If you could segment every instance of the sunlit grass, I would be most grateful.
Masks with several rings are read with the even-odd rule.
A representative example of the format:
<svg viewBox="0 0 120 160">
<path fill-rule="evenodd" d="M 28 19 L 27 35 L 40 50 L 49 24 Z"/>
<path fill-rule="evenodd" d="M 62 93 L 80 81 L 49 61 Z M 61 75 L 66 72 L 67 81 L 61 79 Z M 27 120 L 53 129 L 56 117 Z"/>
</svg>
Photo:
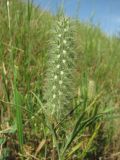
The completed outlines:
<svg viewBox="0 0 120 160">
<path fill-rule="evenodd" d="M 62 104 L 62 113 L 65 109 L 65 113 L 60 115 L 61 118 L 51 119 L 51 115 L 45 107 L 48 100 L 44 98 L 44 93 L 43 91 L 46 84 L 46 73 L 48 65 L 50 49 L 55 46 L 50 46 L 51 38 L 52 34 L 51 31 L 57 18 L 50 13 L 42 11 L 42 10 L 34 6 L 29 2 L 24 4 L 17 0 L 13 1 L 6 0 L 0 2 L 0 76 L 0 156 L 1 160 L 5 159 L 9 157 L 14 159 L 18 156 L 22 159 L 40 159 L 65 160 L 74 158 L 83 160 L 86 159 L 90 160 L 108 157 L 107 158 L 111 157 L 113 153 L 119 151 L 119 126 L 119 119 L 114 119 L 119 117 L 119 102 L 120 94 L 119 83 L 120 75 L 119 70 L 120 66 L 119 59 L 120 57 L 119 50 L 120 52 L 119 37 L 108 37 L 97 27 L 95 27 L 90 24 L 84 24 L 70 19 L 71 24 L 75 26 L 75 34 L 71 35 L 74 40 L 74 53 L 75 59 L 74 74 L 71 72 L 74 84 L 74 92 L 69 98 L 70 87 L 68 87 L 64 94 L 69 99 L 69 103 Z M 53 65 L 51 71 L 55 69 Z M 51 55 L 51 60 L 54 59 Z M 48 89 L 50 94 L 51 89 Z M 59 115 L 59 110 L 57 114 L 56 116 Z M 114 143 L 116 139 L 118 142 Z M 73 50 L 73 46 L 68 46 L 71 47 Z"/>
</svg>

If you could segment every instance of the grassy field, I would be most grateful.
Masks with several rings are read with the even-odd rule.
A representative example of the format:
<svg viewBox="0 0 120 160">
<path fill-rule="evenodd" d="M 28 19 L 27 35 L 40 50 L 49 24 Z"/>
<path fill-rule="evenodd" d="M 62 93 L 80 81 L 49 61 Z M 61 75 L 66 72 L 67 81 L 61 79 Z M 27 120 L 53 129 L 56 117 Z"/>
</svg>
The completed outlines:
<svg viewBox="0 0 120 160">
<path fill-rule="evenodd" d="M 48 12 L 34 6 L 29 2 L 25 4 L 17 0 L 11 1 L 0 1 L 0 160 L 88 160 L 120 160 L 120 124 L 119 120 L 120 100 L 120 75 L 119 71 L 120 65 L 120 45 L 119 36 L 109 37 L 98 28 L 90 24 L 81 23 L 80 21 L 66 17 L 60 12 L 55 16 Z M 52 89 L 57 89 L 54 93 Z M 60 72 L 57 70 L 61 67 Z M 58 59 L 62 56 L 61 60 Z"/>
</svg>

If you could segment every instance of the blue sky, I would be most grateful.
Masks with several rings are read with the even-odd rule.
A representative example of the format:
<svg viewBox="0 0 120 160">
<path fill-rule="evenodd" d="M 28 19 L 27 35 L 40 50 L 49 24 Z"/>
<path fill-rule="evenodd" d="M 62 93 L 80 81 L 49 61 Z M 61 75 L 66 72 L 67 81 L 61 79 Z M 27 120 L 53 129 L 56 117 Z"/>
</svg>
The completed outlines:
<svg viewBox="0 0 120 160">
<path fill-rule="evenodd" d="M 64 0 L 66 14 L 75 18 L 77 14 L 77 17 L 82 21 L 93 21 L 91 22 L 98 25 L 99 24 L 103 31 L 107 33 L 108 35 L 115 34 L 116 34 L 116 32 L 120 31 L 120 0 L 68 0 Z M 49 10 L 55 13 L 58 7 L 62 0 L 33 0 L 34 3 L 41 6 L 43 8 L 47 10 Z M 80 7 L 79 12 L 76 13 L 76 10 L 78 10 L 78 2 L 80 1 Z"/>
</svg>

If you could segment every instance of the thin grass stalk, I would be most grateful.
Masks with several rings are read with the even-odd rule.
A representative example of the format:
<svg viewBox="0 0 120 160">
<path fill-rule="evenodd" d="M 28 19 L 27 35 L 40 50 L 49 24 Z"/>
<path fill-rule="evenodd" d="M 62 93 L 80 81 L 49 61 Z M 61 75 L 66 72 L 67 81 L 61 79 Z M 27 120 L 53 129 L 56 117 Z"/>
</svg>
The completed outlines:
<svg viewBox="0 0 120 160">
<path fill-rule="evenodd" d="M 18 73 L 17 69 L 19 68 L 15 67 L 14 75 L 13 90 L 14 97 L 15 111 L 16 115 L 15 113 L 16 117 L 16 123 L 17 127 L 18 139 L 21 153 L 22 151 L 23 153 L 23 123 L 22 120 L 23 122 L 22 117 L 22 112 L 21 105 L 22 107 L 21 103 L 22 104 L 21 100 L 21 96 L 17 88 L 17 71 Z"/>
</svg>

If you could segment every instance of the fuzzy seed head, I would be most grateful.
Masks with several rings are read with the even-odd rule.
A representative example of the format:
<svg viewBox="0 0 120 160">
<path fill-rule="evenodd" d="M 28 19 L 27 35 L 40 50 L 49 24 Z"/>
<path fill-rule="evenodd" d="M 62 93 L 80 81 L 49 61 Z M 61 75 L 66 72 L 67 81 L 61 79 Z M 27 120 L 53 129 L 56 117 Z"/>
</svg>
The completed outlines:
<svg viewBox="0 0 120 160">
<path fill-rule="evenodd" d="M 46 100 L 46 109 L 48 110 L 48 114 L 50 114 L 52 120 L 56 119 L 59 120 L 63 117 L 60 117 L 65 114 L 66 110 L 64 113 L 64 106 L 68 104 L 68 100 L 71 95 L 72 89 L 71 83 L 72 81 L 72 74 L 70 73 L 72 70 L 73 65 L 72 64 L 71 62 L 73 61 L 72 52 L 74 49 L 74 45 L 71 45 L 73 41 L 72 37 L 73 37 L 72 31 L 73 31 L 70 23 L 70 19 L 66 17 L 63 15 L 61 15 L 56 22 L 54 26 L 55 28 L 52 29 L 53 33 L 53 35 L 50 41 L 50 52 L 47 54 L 51 55 L 47 57 L 49 57 L 48 63 L 49 62 L 47 67 L 48 69 L 46 76 L 46 82 L 44 99 Z"/>
<path fill-rule="evenodd" d="M 57 79 L 57 75 L 55 75 L 54 77 L 55 81 Z"/>
<path fill-rule="evenodd" d="M 65 65 L 66 61 L 64 58 L 62 61 Z"/>
<path fill-rule="evenodd" d="M 57 89 L 56 88 L 55 84 L 53 87 L 53 90 Z"/>
<path fill-rule="evenodd" d="M 56 97 L 56 94 L 53 94 L 53 99 L 57 98 Z"/>
<path fill-rule="evenodd" d="M 62 75 L 65 73 L 62 71 L 59 73 Z"/>
<path fill-rule="evenodd" d="M 59 84 L 62 85 L 63 81 L 61 80 L 60 79 Z"/>
<path fill-rule="evenodd" d="M 60 38 L 63 36 L 60 34 L 57 36 Z"/>
<path fill-rule="evenodd" d="M 66 44 L 68 42 L 65 40 L 63 40 L 63 43 Z"/>
<path fill-rule="evenodd" d="M 60 54 L 56 56 L 58 57 L 56 58 L 60 58 Z"/>
<path fill-rule="evenodd" d="M 67 32 L 69 30 L 65 28 L 64 31 L 65 32 Z"/>
<path fill-rule="evenodd" d="M 59 63 L 57 66 L 57 69 L 61 68 L 60 67 Z"/>
<path fill-rule="evenodd" d="M 61 91 L 57 92 L 60 94 L 58 95 L 62 95 L 62 92 Z"/>
<path fill-rule="evenodd" d="M 63 50 L 63 54 L 66 54 L 66 50 Z"/>
<path fill-rule="evenodd" d="M 8 7 L 10 3 L 9 0 L 7 0 L 7 5 Z"/>
</svg>

